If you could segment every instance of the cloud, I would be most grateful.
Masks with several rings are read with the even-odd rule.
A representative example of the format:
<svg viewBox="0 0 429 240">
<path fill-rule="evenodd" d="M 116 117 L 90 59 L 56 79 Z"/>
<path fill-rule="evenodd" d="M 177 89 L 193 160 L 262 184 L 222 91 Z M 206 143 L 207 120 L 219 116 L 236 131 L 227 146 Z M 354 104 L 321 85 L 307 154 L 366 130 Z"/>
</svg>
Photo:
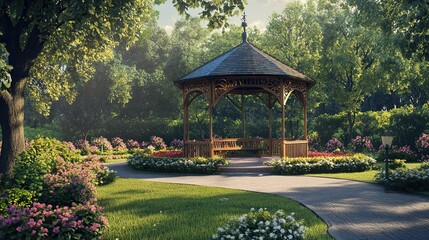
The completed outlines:
<svg viewBox="0 0 429 240">
<path fill-rule="evenodd" d="M 264 32 L 266 29 L 266 23 L 264 21 L 260 20 L 258 20 L 251 22 L 249 25 L 250 29 L 251 28 L 255 27 L 262 32 Z"/>
<path fill-rule="evenodd" d="M 172 32 L 174 28 L 172 26 L 168 25 L 164 26 L 164 30 L 168 33 L 167 34 L 171 36 Z"/>
</svg>

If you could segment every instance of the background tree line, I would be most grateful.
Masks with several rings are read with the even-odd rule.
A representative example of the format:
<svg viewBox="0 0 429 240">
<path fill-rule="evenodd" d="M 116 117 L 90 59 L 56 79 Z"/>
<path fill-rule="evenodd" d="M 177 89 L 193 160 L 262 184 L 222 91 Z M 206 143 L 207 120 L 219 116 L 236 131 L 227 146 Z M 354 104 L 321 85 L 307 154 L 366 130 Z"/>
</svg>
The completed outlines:
<svg viewBox="0 0 429 240">
<path fill-rule="evenodd" d="M 322 142 L 335 135 L 347 144 L 355 135 L 362 134 L 376 138 L 384 132 L 402 128 L 397 124 L 409 125 L 408 121 L 389 120 L 380 125 L 386 126 L 370 132 L 363 127 L 375 122 L 368 111 L 380 115 L 395 108 L 408 109 L 421 109 L 428 100 L 428 81 L 429 65 L 427 59 L 427 37 L 406 32 L 425 33 L 428 25 L 419 24 L 426 18 L 419 20 L 419 13 L 429 7 L 417 1 L 413 4 L 406 2 L 380 1 L 338 0 L 310 0 L 304 3 L 298 2 L 288 4 L 282 12 L 271 15 L 266 31 L 262 32 L 255 28 L 249 30 L 249 42 L 295 69 L 316 80 L 317 84 L 310 92 L 309 123 L 312 136 L 318 136 Z M 35 128 L 60 129 L 55 136 L 69 140 L 97 136 L 131 138 L 143 141 L 153 135 L 164 137 L 168 141 L 182 136 L 182 104 L 181 93 L 172 82 L 206 62 L 241 43 L 241 27 L 232 25 L 224 32 L 211 32 L 202 25 L 199 18 L 182 19 L 177 22 L 171 35 L 156 24 L 156 13 L 146 20 L 144 32 L 131 47 L 120 46 L 114 47 L 112 60 L 92 64 L 95 70 L 90 81 L 77 82 L 73 104 L 63 97 L 49 109 L 43 105 L 43 97 L 28 90 L 26 100 L 32 107 L 26 109 L 26 125 L 30 130 Z M 223 137 L 241 137 L 241 113 L 233 104 L 241 101 L 240 96 L 231 96 L 231 100 L 224 99 L 215 110 L 214 126 L 216 134 Z M 268 137 L 268 111 L 262 100 L 263 96 L 245 96 L 248 136 Z M 207 104 L 202 96 L 191 105 L 191 138 L 206 138 L 208 133 L 208 117 Z M 302 137 L 302 110 L 297 99 L 291 98 L 287 104 L 287 137 L 297 139 Z M 404 12 L 413 12 L 404 20 L 392 19 L 392 10 L 399 16 Z M 273 127 L 274 137 L 279 136 L 280 121 L 276 120 Z M 275 120 L 280 116 L 280 109 L 277 105 L 273 112 Z M 422 124 L 421 131 L 428 130 L 426 124 Z M 424 119 L 422 115 L 414 114 L 415 118 Z M 380 21 L 373 16 L 383 16 Z M 388 124 L 396 126 L 388 128 Z M 407 143 L 413 140 L 403 140 Z"/>
</svg>

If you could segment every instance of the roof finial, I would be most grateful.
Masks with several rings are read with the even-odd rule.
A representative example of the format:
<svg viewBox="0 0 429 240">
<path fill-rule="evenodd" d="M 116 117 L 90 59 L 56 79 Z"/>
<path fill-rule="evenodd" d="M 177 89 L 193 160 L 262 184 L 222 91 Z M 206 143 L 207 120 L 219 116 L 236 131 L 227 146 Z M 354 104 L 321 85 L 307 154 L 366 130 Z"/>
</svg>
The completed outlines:
<svg viewBox="0 0 429 240">
<path fill-rule="evenodd" d="M 242 35 L 242 39 L 243 43 L 247 42 L 247 34 L 246 29 L 247 25 L 246 18 L 246 14 L 247 13 L 243 12 L 242 23 L 243 31 Z"/>
</svg>

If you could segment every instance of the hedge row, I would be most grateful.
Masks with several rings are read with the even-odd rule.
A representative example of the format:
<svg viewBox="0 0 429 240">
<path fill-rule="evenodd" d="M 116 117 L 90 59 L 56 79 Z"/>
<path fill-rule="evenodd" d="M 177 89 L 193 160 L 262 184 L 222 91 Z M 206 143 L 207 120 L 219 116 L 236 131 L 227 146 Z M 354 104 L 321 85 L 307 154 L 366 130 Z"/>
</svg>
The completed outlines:
<svg viewBox="0 0 429 240">
<path fill-rule="evenodd" d="M 312 173 L 324 173 L 347 172 L 360 172 L 372 169 L 376 161 L 372 158 L 362 154 L 356 154 L 351 156 L 329 157 L 311 157 L 293 158 L 289 158 L 278 160 L 273 160 L 267 163 L 267 165 L 273 166 L 274 170 L 279 174 L 292 175 L 296 175 Z"/>
<path fill-rule="evenodd" d="M 227 164 L 227 160 L 220 158 L 201 158 L 203 157 L 189 159 L 185 158 L 159 157 L 155 157 L 157 156 L 135 153 L 128 158 L 128 165 L 131 169 L 145 171 L 165 172 L 186 173 L 200 173 L 211 174 L 218 173 L 219 169 L 218 165 L 223 164 Z"/>
</svg>

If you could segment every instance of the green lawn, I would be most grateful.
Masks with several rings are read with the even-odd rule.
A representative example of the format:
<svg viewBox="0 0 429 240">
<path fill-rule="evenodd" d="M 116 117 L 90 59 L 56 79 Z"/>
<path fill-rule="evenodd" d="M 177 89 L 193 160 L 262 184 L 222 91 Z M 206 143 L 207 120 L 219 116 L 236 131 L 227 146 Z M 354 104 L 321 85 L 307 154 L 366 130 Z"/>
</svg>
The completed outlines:
<svg viewBox="0 0 429 240">
<path fill-rule="evenodd" d="M 231 217 L 237 217 L 248 212 L 250 208 L 266 208 L 272 212 L 283 208 L 287 213 L 295 212 L 297 219 L 304 219 L 305 223 L 309 228 L 306 234 L 306 239 L 333 239 L 327 232 L 327 225 L 307 208 L 292 200 L 282 197 L 267 194 L 219 188 L 153 182 L 131 179 L 118 179 L 115 183 L 98 188 L 98 201 L 100 205 L 106 207 L 104 211 L 108 218 L 110 225 L 103 239 L 137 240 L 142 239 L 206 239 L 211 239 L 212 234 L 216 233 L 217 228 L 224 225 Z M 220 199 L 229 199 L 223 201 Z"/>
<path fill-rule="evenodd" d="M 375 183 L 375 175 L 381 170 L 372 170 L 368 171 L 351 173 L 333 173 L 313 174 L 308 174 L 307 176 L 327 177 L 331 178 L 335 178 L 353 180 L 367 182 L 371 182 Z M 406 163 L 406 167 L 409 168 L 414 168 L 418 167 L 422 164 L 420 163 Z M 384 163 L 377 163 L 378 168 L 383 169 L 384 169 Z"/>
<path fill-rule="evenodd" d="M 376 183 L 375 179 L 375 175 L 381 170 L 371 170 L 369 171 L 362 172 L 348 173 L 336 173 L 314 174 L 309 174 L 306 176 L 325 177 L 332 178 L 345 179 L 358 181 Z M 420 163 L 406 163 L 406 167 L 409 168 L 414 168 L 418 167 L 422 164 Z M 429 192 L 427 191 L 423 191 L 419 192 L 416 192 L 416 193 L 429 196 Z M 384 169 L 384 164 L 380 163 L 376 164 L 381 168 L 379 169 Z"/>
</svg>

